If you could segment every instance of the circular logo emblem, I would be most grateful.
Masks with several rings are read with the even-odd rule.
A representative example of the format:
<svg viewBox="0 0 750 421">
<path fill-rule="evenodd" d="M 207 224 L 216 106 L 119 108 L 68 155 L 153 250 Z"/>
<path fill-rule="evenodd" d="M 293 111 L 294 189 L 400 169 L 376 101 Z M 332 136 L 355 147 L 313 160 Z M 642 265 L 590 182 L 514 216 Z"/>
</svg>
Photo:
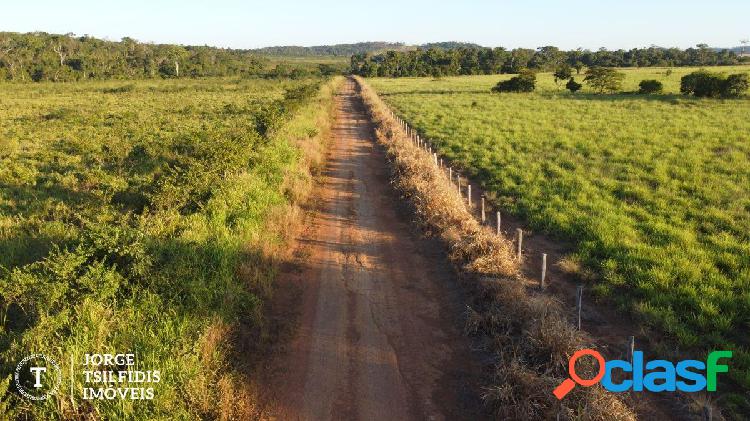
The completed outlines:
<svg viewBox="0 0 750 421">
<path fill-rule="evenodd" d="M 56 393 L 61 383 L 61 369 L 55 360 L 42 354 L 32 354 L 23 359 L 17 366 L 14 375 L 14 379 L 17 390 L 25 397 L 32 400 L 43 400 Z"/>
</svg>

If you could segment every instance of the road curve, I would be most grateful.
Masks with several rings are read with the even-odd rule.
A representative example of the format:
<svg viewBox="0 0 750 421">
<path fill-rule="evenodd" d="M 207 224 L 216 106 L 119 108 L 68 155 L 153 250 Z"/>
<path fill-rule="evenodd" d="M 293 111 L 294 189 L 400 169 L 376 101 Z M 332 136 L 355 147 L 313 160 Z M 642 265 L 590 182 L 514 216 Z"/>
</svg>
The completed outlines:
<svg viewBox="0 0 750 421">
<path fill-rule="evenodd" d="M 317 207 L 307 218 L 308 228 L 298 241 L 298 265 L 280 276 L 296 278 L 303 286 L 299 327 L 274 375 L 275 379 L 269 386 L 276 401 L 277 418 L 287 420 L 449 420 L 482 418 L 481 401 L 477 398 L 481 369 L 467 339 L 461 332 L 462 299 L 453 273 L 436 245 L 420 238 L 410 229 L 407 215 L 399 209 L 398 199 L 390 186 L 385 156 L 375 143 L 373 130 L 354 82 L 349 79 L 336 98 L 337 114 L 324 177 L 316 195 Z"/>
</svg>

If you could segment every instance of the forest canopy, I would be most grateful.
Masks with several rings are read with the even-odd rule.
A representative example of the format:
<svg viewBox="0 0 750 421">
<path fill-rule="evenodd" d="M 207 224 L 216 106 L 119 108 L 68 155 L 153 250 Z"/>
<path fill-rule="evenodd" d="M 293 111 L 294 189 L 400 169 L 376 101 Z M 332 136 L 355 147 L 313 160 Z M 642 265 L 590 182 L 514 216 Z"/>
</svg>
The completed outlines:
<svg viewBox="0 0 750 421">
<path fill-rule="evenodd" d="M 248 51 L 201 46 L 188 46 L 142 43 L 130 38 L 123 38 L 120 42 L 107 41 L 88 36 L 61 35 L 38 32 L 25 34 L 0 31 L 0 80 L 69 81 L 88 79 L 131 79 L 186 76 L 190 77 L 252 75 L 260 73 L 264 67 L 265 59 Z"/>
<path fill-rule="evenodd" d="M 540 47 L 535 50 L 520 48 L 509 50 L 502 47 L 493 48 L 421 49 L 410 51 L 390 51 L 379 54 L 357 54 L 352 56 L 350 71 L 355 74 L 369 77 L 444 76 L 510 73 L 517 73 L 526 68 L 541 71 L 552 71 L 567 63 L 579 73 L 585 67 L 651 67 L 733 65 L 740 63 L 748 58 L 741 59 L 734 51 L 713 49 L 704 44 L 700 44 L 693 48 L 684 49 L 655 47 L 611 51 L 604 49 L 593 51 L 579 49 L 569 51 L 565 51 L 553 46 Z"/>
</svg>

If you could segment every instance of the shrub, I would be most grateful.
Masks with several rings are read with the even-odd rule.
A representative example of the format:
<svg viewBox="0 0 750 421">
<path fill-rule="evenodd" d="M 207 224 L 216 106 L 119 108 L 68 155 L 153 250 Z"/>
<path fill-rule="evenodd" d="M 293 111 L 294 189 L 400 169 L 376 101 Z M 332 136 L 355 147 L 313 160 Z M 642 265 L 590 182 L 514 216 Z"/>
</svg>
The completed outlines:
<svg viewBox="0 0 750 421">
<path fill-rule="evenodd" d="M 663 83 L 657 80 L 642 80 L 639 84 L 639 94 L 650 94 L 661 93 L 663 89 Z"/>
<path fill-rule="evenodd" d="M 741 74 L 733 74 L 728 76 L 724 84 L 722 92 L 723 96 L 733 97 L 737 97 L 747 91 L 750 84 L 748 80 L 748 74 L 743 73 Z"/>
<path fill-rule="evenodd" d="M 536 78 L 536 74 L 529 70 L 521 70 L 518 75 L 508 80 L 499 82 L 492 90 L 494 92 L 532 92 L 535 88 Z"/>
<path fill-rule="evenodd" d="M 557 84 L 561 81 L 568 79 L 572 77 L 572 69 L 570 65 L 566 64 L 561 64 L 555 71 L 553 75 L 555 83 Z"/>
<path fill-rule="evenodd" d="M 680 92 L 687 95 L 692 94 L 698 97 L 715 97 L 719 96 L 721 92 L 722 78 L 720 74 L 709 72 L 705 70 L 698 70 L 682 77 L 681 79 Z"/>
<path fill-rule="evenodd" d="M 123 85 L 118 87 L 106 88 L 102 89 L 103 94 L 104 93 L 110 93 L 114 94 L 121 93 L 125 93 L 133 91 L 135 89 L 135 85 L 133 84 L 126 84 L 128 85 Z"/>
<path fill-rule="evenodd" d="M 565 86 L 571 93 L 574 93 L 581 89 L 583 85 L 575 81 L 575 80 L 572 76 L 568 81 Z"/>
<path fill-rule="evenodd" d="M 584 81 L 590 84 L 592 88 L 601 93 L 605 91 L 613 92 L 621 89 L 622 80 L 626 77 L 624 73 L 618 72 L 613 68 L 601 67 L 592 67 L 587 70 Z"/>
<path fill-rule="evenodd" d="M 748 78 L 747 74 L 733 74 L 727 77 L 717 73 L 709 72 L 705 70 L 698 70 L 682 77 L 681 81 L 680 92 L 687 95 L 691 94 L 697 97 L 706 97 L 710 98 L 723 97 L 735 97 L 740 95 L 748 89 Z"/>
</svg>

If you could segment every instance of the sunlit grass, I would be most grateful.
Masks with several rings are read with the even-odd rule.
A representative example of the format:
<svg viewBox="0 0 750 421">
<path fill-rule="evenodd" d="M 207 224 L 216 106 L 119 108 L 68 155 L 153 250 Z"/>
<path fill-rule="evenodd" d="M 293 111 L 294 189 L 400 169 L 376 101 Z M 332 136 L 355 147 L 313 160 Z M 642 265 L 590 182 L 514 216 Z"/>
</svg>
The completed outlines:
<svg viewBox="0 0 750 421">
<path fill-rule="evenodd" d="M 319 149 L 321 125 L 326 122 L 331 102 L 330 90 L 305 98 L 301 104 L 283 103 L 292 112 L 266 136 L 257 133 L 257 115 L 278 116 L 285 90 L 320 81 L 208 80 L 87 82 L 74 84 L 0 84 L 0 333 L 0 382 L 8 382 L 14 365 L 29 353 L 45 353 L 61 363 L 64 388 L 55 398 L 33 405 L 12 392 L 0 397 L 0 418 L 37 419 L 84 418 L 92 414 L 107 419 L 244 419 L 255 403 L 239 379 L 238 358 L 246 365 L 249 355 L 238 356 L 237 335 L 267 337 L 261 311 L 276 272 L 277 251 L 284 246 L 295 199 L 302 197 L 309 175 L 309 154 Z M 85 353 L 137 353 L 139 367 L 163 372 L 152 401 L 112 400 L 83 401 L 79 392 L 68 392 L 70 359 L 81 362 Z M 79 366 L 74 388 L 80 392 L 82 381 Z"/>
<path fill-rule="evenodd" d="M 396 109 L 428 138 L 435 140 L 441 153 L 459 165 L 498 196 L 497 202 L 506 210 L 524 218 L 534 228 L 575 243 L 574 260 L 598 275 L 591 287 L 600 295 L 610 297 L 623 309 L 629 309 L 677 343 L 703 349 L 715 347 L 737 350 L 732 377 L 750 386 L 750 357 L 747 352 L 750 323 L 750 99 L 702 100 L 679 96 L 679 77 L 695 69 L 675 68 L 667 75 L 668 68 L 625 69 L 624 91 L 636 91 L 640 79 L 662 80 L 666 94 L 646 96 L 633 94 L 597 95 L 586 89 L 574 95 L 556 86 L 550 74 L 539 74 L 537 92 L 530 94 L 492 94 L 490 88 L 509 75 L 458 77 L 435 80 L 428 78 L 371 79 L 367 81 Z M 750 72 L 748 67 L 718 68 L 727 73 Z"/>
</svg>

